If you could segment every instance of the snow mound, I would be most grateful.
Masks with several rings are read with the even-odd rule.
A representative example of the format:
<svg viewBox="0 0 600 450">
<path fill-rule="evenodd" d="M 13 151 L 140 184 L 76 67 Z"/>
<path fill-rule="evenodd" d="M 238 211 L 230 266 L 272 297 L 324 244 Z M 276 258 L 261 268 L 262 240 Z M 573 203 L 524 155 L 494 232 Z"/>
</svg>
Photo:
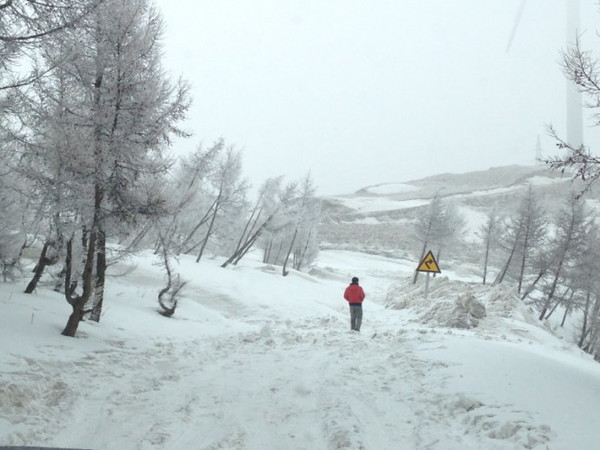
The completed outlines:
<svg viewBox="0 0 600 450">
<path fill-rule="evenodd" d="M 453 328 L 466 329 L 477 328 L 484 319 L 508 318 L 517 317 L 531 323 L 528 310 L 520 301 L 513 288 L 506 288 L 502 286 L 486 286 L 476 283 L 468 283 L 461 281 L 452 281 L 445 277 L 436 277 L 430 279 L 427 296 L 425 296 L 425 280 L 420 280 L 414 285 L 411 277 L 392 285 L 386 296 L 385 305 L 388 309 L 411 309 L 421 324 Z"/>
</svg>

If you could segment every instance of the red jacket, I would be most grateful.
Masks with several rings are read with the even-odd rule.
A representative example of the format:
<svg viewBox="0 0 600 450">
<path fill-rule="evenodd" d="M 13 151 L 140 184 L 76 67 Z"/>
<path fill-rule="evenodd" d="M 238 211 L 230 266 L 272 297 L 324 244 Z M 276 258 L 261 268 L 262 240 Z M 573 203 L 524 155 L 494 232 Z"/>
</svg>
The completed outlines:
<svg viewBox="0 0 600 450">
<path fill-rule="evenodd" d="M 346 289 L 344 293 L 344 297 L 348 302 L 352 304 L 357 303 L 362 303 L 365 297 L 365 294 L 361 286 L 357 284 L 350 284 Z"/>
</svg>

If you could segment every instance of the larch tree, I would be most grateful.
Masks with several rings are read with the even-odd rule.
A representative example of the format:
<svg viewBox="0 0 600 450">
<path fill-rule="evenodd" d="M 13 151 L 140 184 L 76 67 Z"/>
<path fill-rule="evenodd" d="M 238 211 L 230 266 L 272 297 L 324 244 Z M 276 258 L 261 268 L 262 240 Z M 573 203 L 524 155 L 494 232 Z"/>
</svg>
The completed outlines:
<svg viewBox="0 0 600 450">
<path fill-rule="evenodd" d="M 442 250 L 448 245 L 458 239 L 465 227 L 465 221 L 454 204 L 444 201 L 439 193 L 436 193 L 432 199 L 428 207 L 423 209 L 419 215 L 413 227 L 415 236 L 418 242 L 422 243 L 421 253 L 419 259 L 420 262 L 425 255 L 427 248 L 433 248 L 439 263 Z M 416 283 L 419 273 L 420 272 L 416 271 L 412 283 Z"/>
<path fill-rule="evenodd" d="M 288 272 L 286 269 L 291 254 L 292 256 L 292 267 L 297 270 L 303 266 L 309 256 L 314 258 L 314 247 L 311 245 L 314 241 L 314 236 L 320 216 L 321 204 L 315 197 L 316 189 L 310 172 L 303 179 L 299 185 L 299 195 L 296 202 L 297 206 L 294 214 L 292 238 L 289 241 L 288 249 L 283 262 L 282 275 L 287 276 Z"/>
<path fill-rule="evenodd" d="M 497 244 L 499 235 L 499 227 L 501 219 L 495 209 L 489 212 L 484 223 L 480 227 L 477 233 L 481 239 L 483 244 L 484 250 L 483 272 L 482 277 L 482 284 L 486 285 L 490 254 Z"/>
<path fill-rule="evenodd" d="M 241 153 L 232 146 L 223 147 L 218 154 L 212 171 L 208 177 L 209 184 L 213 187 L 210 207 L 204 215 L 208 218 L 203 236 L 200 242 L 200 248 L 195 262 L 199 262 L 210 240 L 218 226 L 217 219 L 223 215 L 227 210 L 227 206 L 233 203 L 238 203 L 244 200 L 248 186 L 245 180 L 241 178 L 242 170 L 242 164 Z"/>
<path fill-rule="evenodd" d="M 523 233 L 523 223 L 518 216 L 507 217 L 502 225 L 503 231 L 499 240 L 499 244 L 506 254 L 506 258 L 493 282 L 493 285 L 500 284 L 503 282 L 509 271 L 509 269 L 514 263 L 518 256 L 519 248 Z"/>
<path fill-rule="evenodd" d="M 224 146 L 224 140 L 219 140 L 205 150 L 201 144 L 191 154 L 180 157 L 177 165 L 171 173 L 170 194 L 166 197 L 170 199 L 172 213 L 164 219 L 166 223 L 160 227 L 160 232 L 170 248 L 176 248 L 176 253 L 182 253 L 186 254 L 196 250 L 200 243 L 196 237 L 200 230 L 208 221 L 214 200 L 210 198 L 210 192 L 207 187 L 209 176 L 214 170 L 218 156 Z M 157 247 L 159 247 L 161 239 L 157 239 Z"/>
<path fill-rule="evenodd" d="M 303 193 L 299 218 L 298 238 L 292 254 L 292 266 L 295 270 L 299 270 L 304 266 L 314 261 L 318 255 L 319 251 L 318 238 L 318 226 L 321 221 L 322 216 L 322 201 L 316 197 L 316 189 L 313 182 L 312 177 L 309 172 L 301 184 L 301 192 Z"/>
<path fill-rule="evenodd" d="M 221 266 L 224 268 L 231 264 L 236 265 L 256 243 L 266 229 L 270 227 L 276 219 L 282 207 L 282 197 L 286 197 L 282 188 L 283 177 L 275 177 L 265 181 L 261 187 L 253 207 L 251 207 L 245 219 L 239 228 L 238 237 L 230 256 Z"/>
<path fill-rule="evenodd" d="M 103 299 L 106 264 L 106 239 L 118 224 L 135 225 L 140 217 L 163 214 L 161 192 L 150 192 L 140 187 L 141 181 L 151 177 L 161 177 L 168 171 L 170 163 L 164 152 L 173 135 L 186 135 L 176 124 L 184 118 L 189 105 L 188 89 L 186 83 L 172 81 L 164 72 L 161 63 L 162 20 L 148 0 L 107 0 L 79 22 L 77 27 L 71 28 L 44 41 L 41 63 L 50 68 L 61 62 L 52 72 L 53 76 L 65 81 L 69 89 L 67 96 L 48 95 L 44 101 L 64 112 L 61 123 L 63 132 L 71 138 L 71 145 L 59 148 L 67 155 L 64 168 L 70 175 L 71 183 L 79 196 L 75 205 L 78 221 L 85 234 L 83 291 L 77 295 L 73 286 L 65 286 L 67 300 L 74 309 L 62 334 L 73 337 L 83 316 L 89 309 L 88 303 L 93 305 L 98 320 Z M 68 242 L 67 256 L 71 258 L 72 242 Z"/>
<path fill-rule="evenodd" d="M 582 49 L 581 41 L 578 37 L 574 43 L 565 50 L 562 55 L 562 70 L 566 78 L 575 84 L 586 100 L 584 105 L 591 109 L 595 127 L 600 125 L 600 71 L 598 59 L 591 50 Z M 564 154 L 542 160 L 554 170 L 572 173 L 574 178 L 583 180 L 585 184 L 584 190 L 577 195 L 583 195 L 600 177 L 600 157 L 594 154 L 590 148 L 582 144 L 568 142 L 559 136 L 555 128 L 550 125 L 549 132 L 555 139 L 559 149 L 564 150 Z"/>
<path fill-rule="evenodd" d="M 574 263 L 585 248 L 591 225 L 591 217 L 583 200 L 572 194 L 567 201 L 565 206 L 558 216 L 555 223 L 556 231 L 551 248 L 554 264 L 549 270 L 551 278 L 544 292 L 544 297 L 541 303 L 539 320 L 547 319 L 554 310 L 550 308 L 554 302 L 561 301 L 556 299 L 560 282 L 564 277 L 569 265 Z"/>
<path fill-rule="evenodd" d="M 521 292 L 526 270 L 532 255 L 541 245 L 546 235 L 546 231 L 547 222 L 544 211 L 540 204 L 531 184 L 529 184 L 527 192 L 521 202 L 518 212 L 517 212 L 519 219 L 522 223 L 522 236 L 520 252 L 520 257 L 518 273 L 518 285 L 517 292 Z"/>
<path fill-rule="evenodd" d="M 57 61 L 53 66 L 40 67 L 33 63 L 43 43 L 54 36 L 79 25 L 80 21 L 93 12 L 104 0 L 83 0 L 79 2 L 68 0 L 58 0 L 51 2 L 43 2 L 24 0 L 9 0 L 0 2 L 0 165 L 7 173 L 2 176 L 4 183 L 0 183 L 0 196 L 3 202 L 10 198 L 9 203 L 0 209 L 8 215 L 0 218 L 0 227 L 4 225 L 11 229 L 13 240 L 20 240 L 19 235 L 25 233 L 30 236 L 34 235 L 39 231 L 29 227 L 40 219 L 39 211 L 28 214 L 27 209 L 35 209 L 35 205 L 30 205 L 31 196 L 18 173 L 14 171 L 20 161 L 13 156 L 20 154 L 17 147 L 22 137 L 23 128 L 19 124 L 23 112 L 17 89 L 27 86 L 43 77 L 56 67 Z M 43 271 L 43 263 L 48 264 L 55 260 L 56 254 L 47 242 L 44 246 L 45 253 L 36 269 L 36 276 Z M 15 215 L 9 210 L 19 202 L 20 215 Z M 17 243 L 10 243 L 0 238 L 3 248 L 14 247 Z M 15 226 L 13 219 L 19 216 L 23 219 L 20 226 Z"/>
<path fill-rule="evenodd" d="M 594 335 L 598 335 L 598 326 L 600 326 L 600 281 L 596 274 L 600 271 L 600 227 L 596 224 L 592 222 L 589 232 L 585 247 L 579 255 L 571 273 L 572 282 L 576 288 L 582 292 L 583 301 L 580 308 L 582 313 L 580 320 L 578 346 L 583 349 L 593 340 Z"/>
</svg>

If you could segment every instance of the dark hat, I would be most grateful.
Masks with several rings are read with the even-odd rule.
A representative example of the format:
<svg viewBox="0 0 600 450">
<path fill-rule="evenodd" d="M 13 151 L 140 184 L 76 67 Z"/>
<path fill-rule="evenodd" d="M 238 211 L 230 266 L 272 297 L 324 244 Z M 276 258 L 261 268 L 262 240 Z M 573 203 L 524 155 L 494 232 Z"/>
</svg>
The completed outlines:
<svg viewBox="0 0 600 450">
<path fill-rule="evenodd" d="M 357 277 L 353 277 L 352 279 L 352 283 L 357 284 L 358 284 L 359 280 Z"/>
</svg>

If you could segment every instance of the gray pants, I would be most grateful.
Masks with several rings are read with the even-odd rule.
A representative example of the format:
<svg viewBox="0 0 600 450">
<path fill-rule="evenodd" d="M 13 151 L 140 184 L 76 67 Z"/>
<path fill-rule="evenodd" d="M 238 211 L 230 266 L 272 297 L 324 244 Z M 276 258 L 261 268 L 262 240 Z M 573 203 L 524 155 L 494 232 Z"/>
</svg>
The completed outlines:
<svg viewBox="0 0 600 450">
<path fill-rule="evenodd" d="M 362 320 L 362 304 L 349 304 L 350 309 L 351 325 L 351 330 L 360 331 Z"/>
</svg>

